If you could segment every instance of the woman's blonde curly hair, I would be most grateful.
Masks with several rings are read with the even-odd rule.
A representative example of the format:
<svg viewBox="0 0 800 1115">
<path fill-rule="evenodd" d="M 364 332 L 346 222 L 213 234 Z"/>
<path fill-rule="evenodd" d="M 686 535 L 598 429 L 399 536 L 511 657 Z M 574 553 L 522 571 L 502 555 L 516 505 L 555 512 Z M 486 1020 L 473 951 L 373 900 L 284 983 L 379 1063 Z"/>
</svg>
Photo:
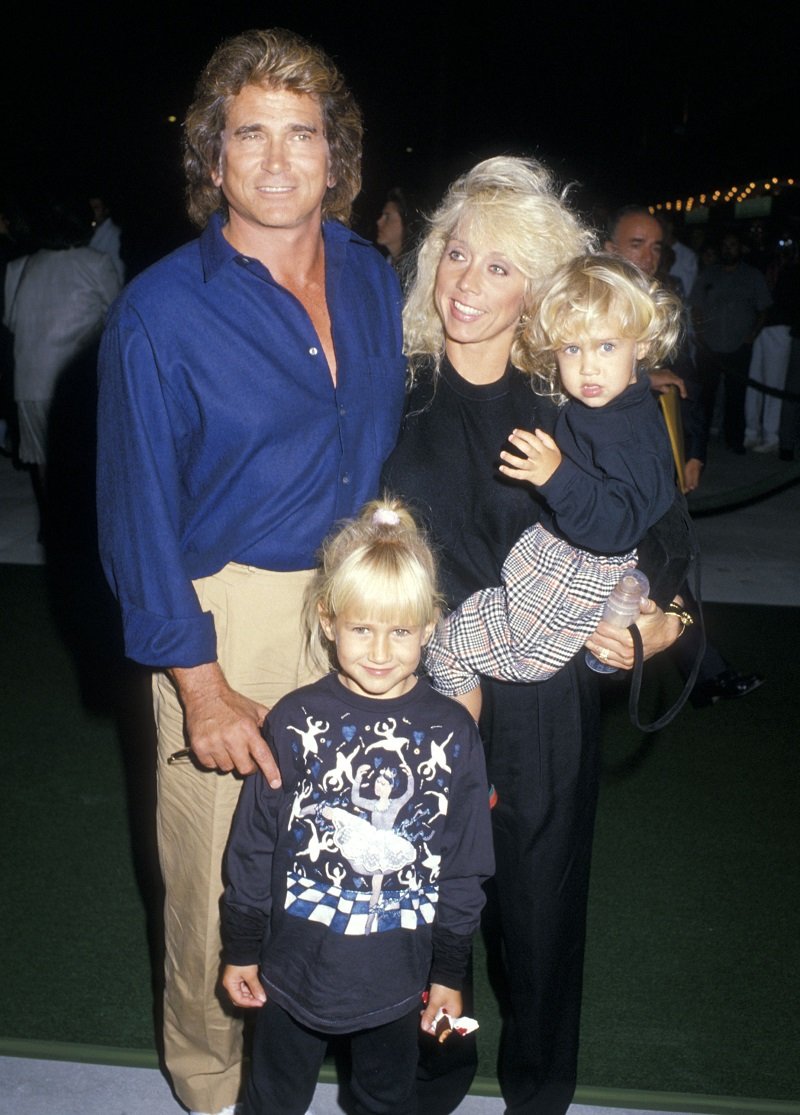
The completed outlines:
<svg viewBox="0 0 800 1115">
<path fill-rule="evenodd" d="M 452 183 L 440 205 L 427 222 L 427 232 L 418 251 L 416 269 L 404 312 L 404 345 L 413 377 L 416 366 L 432 361 L 437 372 L 445 349 L 445 334 L 434 300 L 436 273 L 446 245 L 457 231 L 468 236 L 471 244 L 488 246 L 502 252 L 526 277 L 523 313 L 512 344 L 511 361 L 520 370 L 532 372 L 534 352 L 530 334 L 531 316 L 553 273 L 567 260 L 589 249 L 594 237 L 567 205 L 564 191 L 559 191 L 549 170 L 532 158 L 500 156 L 483 161 Z"/>
</svg>

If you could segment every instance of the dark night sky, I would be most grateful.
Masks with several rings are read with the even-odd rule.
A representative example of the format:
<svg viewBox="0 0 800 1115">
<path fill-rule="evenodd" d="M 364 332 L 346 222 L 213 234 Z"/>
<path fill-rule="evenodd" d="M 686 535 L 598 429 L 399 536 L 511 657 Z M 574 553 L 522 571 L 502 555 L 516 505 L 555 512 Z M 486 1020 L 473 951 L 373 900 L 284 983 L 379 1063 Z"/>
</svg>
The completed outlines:
<svg viewBox="0 0 800 1115">
<path fill-rule="evenodd" d="M 586 195 L 614 204 L 634 199 L 647 202 L 755 177 L 798 173 L 797 27 L 789 24 L 788 5 L 770 5 L 749 23 L 722 5 L 672 6 L 627 18 L 632 6 L 565 4 L 482 4 L 468 12 L 466 4 L 436 3 L 403 9 L 373 4 L 228 3 L 212 13 L 167 0 L 162 16 L 144 16 L 121 4 L 91 18 L 65 6 L 51 18 L 18 16 L 12 33 L 6 24 L 0 80 L 4 156 L 0 187 L 20 191 L 107 182 L 125 207 L 162 214 L 180 210 L 179 127 L 165 123 L 169 112 L 182 118 L 197 74 L 221 38 L 252 26 L 284 25 L 320 42 L 336 58 L 359 98 L 367 125 L 363 219 L 370 219 L 386 185 L 403 184 L 435 197 L 449 178 L 479 158 L 504 151 L 535 154 L 553 166 L 562 180 L 579 180 Z"/>
</svg>

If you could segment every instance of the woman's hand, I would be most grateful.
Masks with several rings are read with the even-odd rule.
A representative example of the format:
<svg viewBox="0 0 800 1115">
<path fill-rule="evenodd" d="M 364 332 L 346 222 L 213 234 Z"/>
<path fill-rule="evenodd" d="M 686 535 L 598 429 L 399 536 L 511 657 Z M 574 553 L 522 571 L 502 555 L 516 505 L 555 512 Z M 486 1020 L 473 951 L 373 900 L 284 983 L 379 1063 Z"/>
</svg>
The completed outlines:
<svg viewBox="0 0 800 1115">
<path fill-rule="evenodd" d="M 555 472 L 562 460 L 562 456 L 555 441 L 546 433 L 538 428 L 534 433 L 515 428 L 509 436 L 509 442 L 523 454 L 523 458 L 506 451 L 501 451 L 500 456 L 504 463 L 499 466 L 499 470 L 509 477 L 536 485 L 544 484 Z"/>
<path fill-rule="evenodd" d="M 679 636 L 682 626 L 677 616 L 665 613 L 650 599 L 643 601 L 640 618 L 635 622 L 642 638 L 644 658 L 649 658 L 671 646 Z M 602 662 L 618 669 L 631 670 L 634 663 L 633 640 L 627 629 L 618 628 L 602 620 L 585 645 Z"/>
</svg>

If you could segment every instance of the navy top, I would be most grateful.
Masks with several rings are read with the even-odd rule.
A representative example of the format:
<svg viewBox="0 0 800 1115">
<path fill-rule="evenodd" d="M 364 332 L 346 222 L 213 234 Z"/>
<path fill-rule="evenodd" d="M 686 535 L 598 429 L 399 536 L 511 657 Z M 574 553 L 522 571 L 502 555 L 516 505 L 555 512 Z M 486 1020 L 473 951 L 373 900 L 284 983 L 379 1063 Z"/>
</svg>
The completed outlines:
<svg viewBox="0 0 800 1115">
<path fill-rule="evenodd" d="M 194 666 L 217 658 L 213 618 L 201 611 L 190 580 L 215 573 L 231 561 L 281 572 L 314 567 L 317 548 L 335 521 L 354 514 L 376 492 L 381 464 L 394 445 L 403 407 L 404 380 L 399 287 L 394 272 L 368 243 L 337 222 L 324 222 L 326 291 L 338 368 L 335 387 L 318 337 L 304 307 L 259 261 L 242 256 L 224 238 L 218 214 L 198 239 L 161 260 L 131 283 L 113 306 L 99 355 L 98 506 L 101 557 L 122 609 L 127 655 L 153 666 Z"/>
<path fill-rule="evenodd" d="M 604 554 L 623 553 L 636 547 L 650 529 L 670 508 L 676 497 L 673 457 L 666 428 L 646 375 L 604 406 L 592 409 L 577 399 L 568 401 L 560 411 L 553 436 L 564 458 L 548 481 L 538 487 L 551 512 L 542 517 L 545 526 L 574 546 Z"/>
<path fill-rule="evenodd" d="M 245 779 L 232 825 L 226 857 L 227 886 L 222 909 L 223 960 L 240 966 L 261 962 L 261 978 L 269 997 L 304 1025 L 330 1034 L 384 1025 L 415 1008 L 428 981 L 461 988 L 484 900 L 481 884 L 494 870 L 486 772 L 478 729 L 464 708 L 433 690 L 421 678 L 408 693 L 389 699 L 373 698 L 346 688 L 334 673 L 290 694 L 272 708 L 263 730 L 281 770 L 282 787 L 273 790 L 259 771 Z"/>
</svg>

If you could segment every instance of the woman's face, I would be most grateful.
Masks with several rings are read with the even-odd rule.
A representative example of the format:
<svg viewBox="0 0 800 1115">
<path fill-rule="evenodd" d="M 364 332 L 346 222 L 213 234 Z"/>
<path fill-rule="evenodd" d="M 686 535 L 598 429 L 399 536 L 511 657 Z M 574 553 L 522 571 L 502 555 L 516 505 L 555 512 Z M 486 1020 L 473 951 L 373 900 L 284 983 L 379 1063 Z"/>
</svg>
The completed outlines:
<svg viewBox="0 0 800 1115">
<path fill-rule="evenodd" d="M 525 275 L 500 250 L 471 242 L 469 230 L 457 229 L 446 245 L 437 270 L 434 295 L 436 306 L 444 328 L 447 352 L 458 370 L 458 355 L 471 360 L 482 359 L 505 366 L 523 308 L 526 285 Z"/>
<path fill-rule="evenodd" d="M 387 201 L 376 223 L 377 231 L 376 242 L 387 249 L 392 258 L 396 256 L 402 251 L 403 235 L 403 221 L 397 204 L 391 201 Z"/>
</svg>

